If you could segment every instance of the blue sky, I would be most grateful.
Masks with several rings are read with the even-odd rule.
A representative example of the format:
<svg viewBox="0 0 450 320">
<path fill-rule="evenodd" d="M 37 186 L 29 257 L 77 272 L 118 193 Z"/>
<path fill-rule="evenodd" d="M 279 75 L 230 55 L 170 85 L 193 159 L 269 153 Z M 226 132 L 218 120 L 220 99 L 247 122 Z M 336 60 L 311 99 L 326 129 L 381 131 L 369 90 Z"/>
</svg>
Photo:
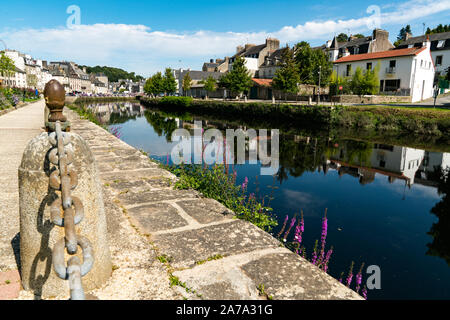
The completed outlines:
<svg viewBox="0 0 450 320">
<path fill-rule="evenodd" d="M 394 42 L 399 29 L 406 24 L 411 24 L 414 35 L 422 34 L 423 24 L 432 27 L 439 23 L 448 23 L 450 16 L 450 0 L 358 1 L 290 1 L 286 0 L 276 1 L 255 0 L 245 1 L 163 1 L 62 1 L 58 0 L 34 2 L 19 0 L 3 3 L 0 13 L 0 39 L 4 40 L 10 49 L 16 49 L 45 60 L 70 60 L 80 64 L 117 66 L 147 76 L 166 67 L 199 69 L 204 61 L 233 54 L 236 46 L 245 42 L 262 43 L 267 36 L 278 37 L 282 44 L 292 44 L 304 40 L 319 46 L 338 32 L 370 34 L 374 25 L 390 31 L 390 39 Z M 81 25 L 69 29 L 65 23 L 70 15 L 66 11 L 70 5 L 78 5 L 81 13 Z M 375 4 L 375 10 L 366 10 Z"/>
</svg>

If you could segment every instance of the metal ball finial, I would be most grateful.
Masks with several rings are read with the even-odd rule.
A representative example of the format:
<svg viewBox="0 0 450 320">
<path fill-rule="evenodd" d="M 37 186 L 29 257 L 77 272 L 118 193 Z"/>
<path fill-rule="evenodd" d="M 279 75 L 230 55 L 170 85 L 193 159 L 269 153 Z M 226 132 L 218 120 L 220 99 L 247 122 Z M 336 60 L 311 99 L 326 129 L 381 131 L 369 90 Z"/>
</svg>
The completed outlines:
<svg viewBox="0 0 450 320">
<path fill-rule="evenodd" d="M 63 122 L 67 121 L 66 117 L 62 114 L 65 103 L 65 90 L 63 86 L 56 80 L 51 80 L 45 85 L 44 94 L 46 105 L 50 111 L 50 115 L 48 119 L 49 122 L 54 122 L 58 121 Z"/>
</svg>

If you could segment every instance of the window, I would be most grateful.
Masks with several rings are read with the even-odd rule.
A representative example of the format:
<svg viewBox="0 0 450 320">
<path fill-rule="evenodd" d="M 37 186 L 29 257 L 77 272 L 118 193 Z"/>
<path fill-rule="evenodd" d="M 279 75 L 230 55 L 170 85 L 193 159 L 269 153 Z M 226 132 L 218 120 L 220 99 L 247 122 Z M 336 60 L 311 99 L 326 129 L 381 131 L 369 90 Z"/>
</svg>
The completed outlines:
<svg viewBox="0 0 450 320">
<path fill-rule="evenodd" d="M 442 48 L 444 46 L 445 42 L 445 40 L 440 40 L 437 45 L 437 48 Z"/>
<path fill-rule="evenodd" d="M 421 60 L 420 67 L 424 66 L 423 65 L 423 60 Z"/>
<path fill-rule="evenodd" d="M 385 80 L 385 86 L 384 91 L 397 91 L 400 87 L 400 79 L 396 79 L 394 80 Z"/>
<path fill-rule="evenodd" d="M 359 47 L 355 47 L 354 50 L 354 54 L 356 54 L 354 55 L 359 54 Z"/>
<path fill-rule="evenodd" d="M 366 65 L 366 69 L 369 70 L 373 69 L 372 68 L 372 63 L 367 63 Z"/>
<path fill-rule="evenodd" d="M 443 56 L 441 54 L 440 56 L 436 56 L 436 65 L 442 65 Z"/>
<path fill-rule="evenodd" d="M 391 68 L 395 68 L 396 66 L 396 60 L 391 60 L 389 64 L 390 69 Z"/>
<path fill-rule="evenodd" d="M 347 65 L 346 68 L 346 76 L 350 76 L 351 72 L 351 65 Z"/>
</svg>

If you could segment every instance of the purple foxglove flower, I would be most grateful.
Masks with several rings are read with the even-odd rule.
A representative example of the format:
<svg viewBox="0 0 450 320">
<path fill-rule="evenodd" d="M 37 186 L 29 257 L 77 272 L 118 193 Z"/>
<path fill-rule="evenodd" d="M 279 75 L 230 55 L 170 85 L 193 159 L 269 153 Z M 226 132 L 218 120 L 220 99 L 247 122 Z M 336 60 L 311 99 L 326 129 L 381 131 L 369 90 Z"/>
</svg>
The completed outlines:
<svg viewBox="0 0 450 320">
<path fill-rule="evenodd" d="M 362 271 L 364 266 L 364 262 L 361 266 L 361 267 L 358 273 L 355 277 L 356 281 L 356 292 L 359 293 L 360 287 L 362 280 Z"/>
<path fill-rule="evenodd" d="M 350 287 L 353 277 L 353 273 L 352 273 L 353 271 L 354 263 L 352 260 L 352 262 L 346 282 L 347 287 Z"/>
</svg>

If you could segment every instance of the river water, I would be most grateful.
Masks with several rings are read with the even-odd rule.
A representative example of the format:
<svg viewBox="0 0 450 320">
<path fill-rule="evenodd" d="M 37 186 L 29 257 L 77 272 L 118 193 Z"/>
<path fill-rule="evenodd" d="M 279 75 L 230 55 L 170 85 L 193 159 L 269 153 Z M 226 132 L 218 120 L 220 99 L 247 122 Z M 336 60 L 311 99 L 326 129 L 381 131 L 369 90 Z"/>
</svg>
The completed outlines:
<svg viewBox="0 0 450 320">
<path fill-rule="evenodd" d="M 286 217 L 293 218 L 303 209 L 305 225 L 303 242 L 310 256 L 316 239 L 320 239 L 323 214 L 328 209 L 328 233 L 327 244 L 334 248 L 329 267 L 329 273 L 336 278 L 349 269 L 351 262 L 355 262 L 354 274 L 358 273 L 361 264 L 379 266 L 381 273 L 381 289 L 369 290 L 368 299 L 450 299 L 450 178 L 445 183 L 441 173 L 442 168 L 450 167 L 450 154 L 448 148 L 432 145 L 426 150 L 395 144 L 342 138 L 335 134 L 331 137 L 322 133 L 314 135 L 285 133 L 280 131 L 280 164 L 278 173 L 273 176 L 261 175 L 261 164 L 249 164 L 235 165 L 238 183 L 242 183 L 247 176 L 249 180 L 249 191 L 274 198 L 270 201 L 280 225 L 272 231 L 275 235 L 279 232 Z M 229 128 L 246 128 L 226 121 L 183 114 L 175 118 L 130 102 L 89 105 L 110 129 L 119 133 L 122 140 L 138 149 L 145 150 L 152 158 L 165 162 L 176 143 L 170 141 L 172 130 L 179 128 L 192 129 L 195 125 L 194 120 L 201 121 L 204 128 L 217 128 L 221 130 Z M 293 231 L 287 239 L 292 241 Z"/>
</svg>

